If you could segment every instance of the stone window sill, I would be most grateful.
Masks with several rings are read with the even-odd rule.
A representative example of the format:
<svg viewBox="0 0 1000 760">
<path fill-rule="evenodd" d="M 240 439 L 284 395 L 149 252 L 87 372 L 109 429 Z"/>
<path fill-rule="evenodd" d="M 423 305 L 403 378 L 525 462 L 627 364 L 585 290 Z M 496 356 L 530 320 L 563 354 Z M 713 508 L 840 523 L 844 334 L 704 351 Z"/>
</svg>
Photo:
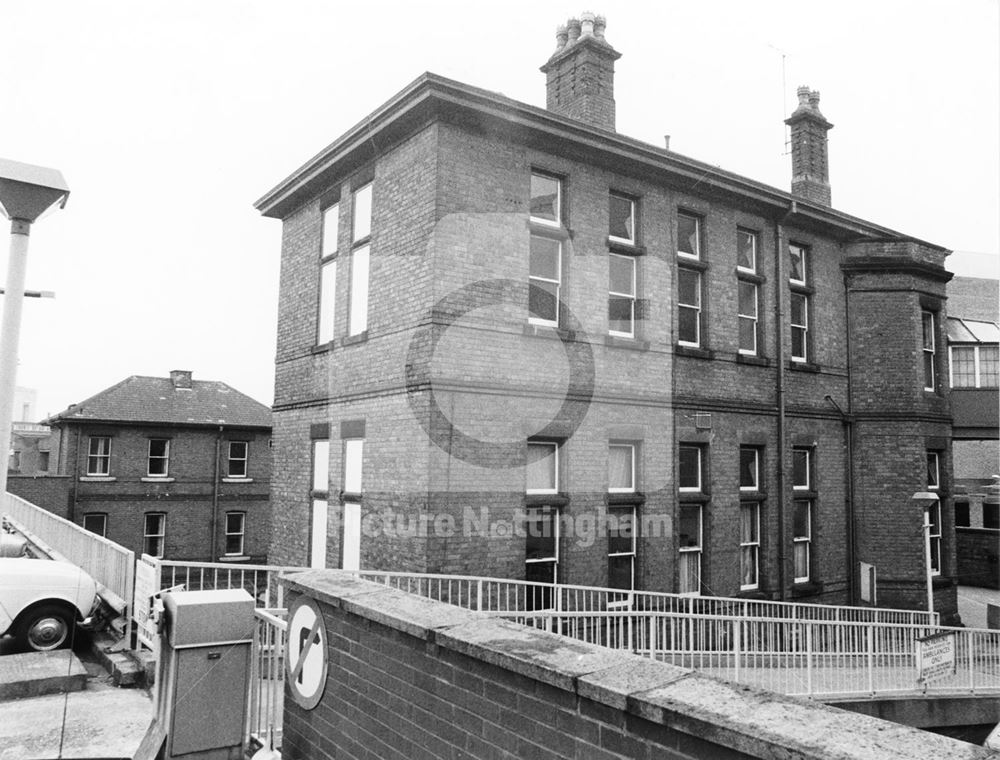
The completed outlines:
<svg viewBox="0 0 1000 760">
<path fill-rule="evenodd" d="M 253 478 L 243 477 L 223 477 L 221 482 L 228 483 L 249 483 L 253 482 Z"/>
<path fill-rule="evenodd" d="M 82 482 L 113 482 L 117 480 L 117 478 L 113 476 L 82 476 L 78 479 Z"/>
<path fill-rule="evenodd" d="M 649 341 L 621 336 L 611 335 L 610 334 L 604 337 L 605 346 L 634 350 L 644 352 L 649 350 Z"/>
<path fill-rule="evenodd" d="M 675 354 L 679 356 L 684 356 L 709 360 L 714 359 L 714 352 L 707 348 L 679 345 L 679 344 L 675 346 Z"/>
<path fill-rule="evenodd" d="M 139 478 L 141 482 L 152 483 L 170 483 L 175 482 L 175 478 L 171 477 L 160 477 L 151 476 Z"/>
</svg>

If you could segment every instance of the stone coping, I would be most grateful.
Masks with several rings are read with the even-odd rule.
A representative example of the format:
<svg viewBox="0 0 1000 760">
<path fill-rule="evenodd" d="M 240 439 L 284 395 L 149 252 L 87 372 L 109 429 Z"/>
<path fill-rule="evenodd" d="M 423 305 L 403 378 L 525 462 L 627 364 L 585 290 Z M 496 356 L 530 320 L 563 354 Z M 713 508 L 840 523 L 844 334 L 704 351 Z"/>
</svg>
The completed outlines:
<svg viewBox="0 0 1000 760">
<path fill-rule="evenodd" d="M 589 700 L 754 757 L 829 760 L 1000 760 L 1000 753 L 938 735 L 801 699 L 716 679 L 691 670 L 586 643 L 362 580 L 347 571 L 311 570 L 283 576 L 281 580 L 287 589 L 424 641 L 550 685 Z"/>
</svg>

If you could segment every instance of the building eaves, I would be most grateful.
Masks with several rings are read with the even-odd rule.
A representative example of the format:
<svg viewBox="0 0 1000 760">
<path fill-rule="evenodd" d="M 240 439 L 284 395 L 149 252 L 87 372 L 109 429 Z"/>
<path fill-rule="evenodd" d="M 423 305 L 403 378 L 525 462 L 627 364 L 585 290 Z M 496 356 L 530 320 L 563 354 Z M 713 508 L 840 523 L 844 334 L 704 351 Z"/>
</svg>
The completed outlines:
<svg viewBox="0 0 1000 760">
<path fill-rule="evenodd" d="M 663 180 L 694 194 L 735 196 L 771 210 L 776 217 L 791 213 L 796 220 L 829 228 L 841 239 L 909 241 L 944 252 L 948 249 L 809 201 L 787 192 L 669 150 L 587 124 L 508 97 L 429 73 L 424 73 L 253 204 L 265 216 L 282 219 L 326 189 L 330 180 L 366 163 L 420 125 L 447 112 L 461 112 L 505 126 L 521 134 L 558 140 L 569 150 Z"/>
</svg>

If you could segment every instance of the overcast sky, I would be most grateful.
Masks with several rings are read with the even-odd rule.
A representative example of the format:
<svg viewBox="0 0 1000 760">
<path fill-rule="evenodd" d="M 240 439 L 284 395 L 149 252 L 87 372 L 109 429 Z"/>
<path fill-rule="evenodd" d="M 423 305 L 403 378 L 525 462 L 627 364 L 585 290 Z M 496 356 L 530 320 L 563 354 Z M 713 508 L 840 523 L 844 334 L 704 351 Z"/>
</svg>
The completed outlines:
<svg viewBox="0 0 1000 760">
<path fill-rule="evenodd" d="M 27 287 L 57 292 L 54 300 L 26 299 L 17 384 L 38 389 L 37 418 L 80 401 L 133 374 L 164 376 L 172 369 L 192 369 L 195 378 L 222 380 L 265 403 L 272 402 L 280 222 L 259 217 L 251 203 L 425 70 L 544 106 L 544 76 L 538 70 L 554 49 L 556 26 L 589 7 L 607 17 L 607 40 L 622 53 L 615 80 L 619 132 L 660 145 L 668 133 L 675 151 L 787 190 L 791 174 L 782 119 L 791 113 L 798 84 L 821 90 L 821 109 L 830 122 L 830 170 L 834 207 L 954 250 L 948 267 L 958 274 L 997 277 L 1000 227 L 1000 81 L 998 0 L 840 0 L 832 2 L 722 0 L 582 3 L 551 2 L 362 2 L 193 0 L 106 2 L 0 0 L 4 37 L 0 56 L 0 157 L 61 169 L 73 191 L 67 207 L 34 225 L 29 256 Z M 3 240 L 0 277 L 6 279 L 7 240 Z"/>
</svg>

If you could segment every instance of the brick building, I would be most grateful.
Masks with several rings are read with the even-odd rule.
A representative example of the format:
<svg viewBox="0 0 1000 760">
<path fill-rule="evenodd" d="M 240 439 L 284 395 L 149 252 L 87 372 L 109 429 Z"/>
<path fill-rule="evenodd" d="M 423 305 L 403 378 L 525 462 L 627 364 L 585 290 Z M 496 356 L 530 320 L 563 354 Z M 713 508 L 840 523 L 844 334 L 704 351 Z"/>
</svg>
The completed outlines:
<svg viewBox="0 0 1000 760">
<path fill-rule="evenodd" d="M 832 602 L 868 600 L 869 566 L 875 566 L 878 604 L 917 607 L 925 600 L 922 516 L 910 496 L 929 489 L 941 494 L 932 541 L 937 610 L 955 613 L 949 409 L 944 333 L 947 250 L 837 211 L 831 205 L 825 120 L 817 93 L 800 87 L 798 108 L 789 118 L 793 150 L 792 191 L 780 190 L 616 133 L 613 87 L 616 52 L 604 37 L 604 20 L 586 14 L 559 32 L 556 51 L 545 64 L 548 108 L 542 109 L 431 74 L 421 76 L 256 202 L 262 215 L 283 220 L 276 376 L 272 562 L 493 575 L 617 587 Z"/>
<path fill-rule="evenodd" d="M 10 491 L 137 552 L 168 558 L 201 561 L 264 561 L 268 555 L 270 467 L 270 409 L 219 381 L 194 380 L 190 371 L 172 371 L 169 378 L 133 376 L 44 421 L 52 427 L 58 453 L 52 478 L 11 478 Z M 62 486 L 61 496 L 54 487 L 41 488 L 49 480 Z"/>
</svg>

